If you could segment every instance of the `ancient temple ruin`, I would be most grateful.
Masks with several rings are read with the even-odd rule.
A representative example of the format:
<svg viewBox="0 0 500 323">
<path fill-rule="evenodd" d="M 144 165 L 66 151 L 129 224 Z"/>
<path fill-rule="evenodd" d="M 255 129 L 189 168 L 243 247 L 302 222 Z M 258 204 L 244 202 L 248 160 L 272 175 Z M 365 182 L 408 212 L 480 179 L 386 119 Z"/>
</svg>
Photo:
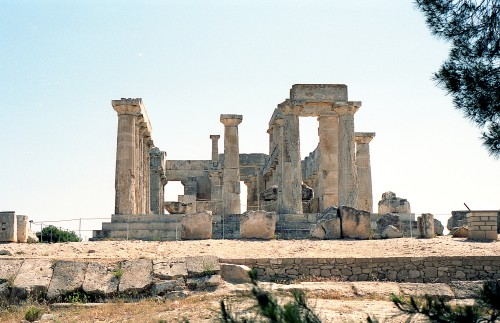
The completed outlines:
<svg viewBox="0 0 500 323">
<path fill-rule="evenodd" d="M 154 145 L 151 132 L 151 125 L 142 99 L 129 99 L 113 100 L 112 105 L 118 116 L 115 212 L 110 223 L 103 223 L 103 230 L 94 231 L 94 238 L 120 238 L 126 222 L 127 238 L 135 231 L 151 236 L 151 230 L 172 230 L 181 214 L 209 211 L 216 217 L 236 216 L 241 213 L 240 180 L 247 186 L 247 209 L 274 212 L 284 220 L 288 215 L 315 222 L 314 214 L 320 214 L 331 207 L 347 206 L 372 213 L 373 202 L 369 144 L 376 134 L 372 132 L 354 132 L 354 115 L 361 106 L 361 101 L 348 101 L 347 86 L 340 84 L 298 84 L 292 86 L 289 98 L 278 104 L 269 121 L 269 141 L 268 154 L 256 153 L 240 153 L 238 127 L 244 121 L 242 115 L 222 114 L 219 119 L 224 127 L 223 142 L 223 154 L 219 153 L 219 134 L 207 135 L 211 141 L 212 152 L 210 160 L 167 160 L 167 154 Z M 300 143 L 299 124 L 301 117 L 315 117 L 318 121 L 319 145 L 303 161 L 300 155 Z M 164 190 L 168 188 L 168 181 L 180 181 L 184 188 L 184 194 L 179 196 L 178 201 L 164 201 Z"/>
</svg>

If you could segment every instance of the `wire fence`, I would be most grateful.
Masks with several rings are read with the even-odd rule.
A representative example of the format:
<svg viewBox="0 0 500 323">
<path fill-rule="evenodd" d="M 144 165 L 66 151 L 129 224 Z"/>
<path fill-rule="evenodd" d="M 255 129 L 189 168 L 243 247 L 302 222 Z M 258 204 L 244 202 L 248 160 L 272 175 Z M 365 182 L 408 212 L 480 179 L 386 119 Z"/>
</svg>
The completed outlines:
<svg viewBox="0 0 500 323">
<path fill-rule="evenodd" d="M 111 221 L 111 217 L 99 218 L 90 217 L 88 218 L 80 218 L 60 220 L 29 221 L 31 231 L 35 232 L 41 242 L 45 242 L 49 243 L 56 242 L 67 242 L 72 241 L 72 237 L 77 236 L 80 241 L 85 241 L 92 237 L 92 233 L 97 225 L 100 227 L 103 220 Z"/>
</svg>

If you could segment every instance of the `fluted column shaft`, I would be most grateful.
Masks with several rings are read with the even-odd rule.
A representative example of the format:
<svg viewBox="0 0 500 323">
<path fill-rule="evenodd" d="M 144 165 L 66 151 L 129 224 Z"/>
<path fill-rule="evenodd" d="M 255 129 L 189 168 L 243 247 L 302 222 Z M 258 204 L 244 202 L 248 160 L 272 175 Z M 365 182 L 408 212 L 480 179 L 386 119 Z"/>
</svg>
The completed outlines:
<svg viewBox="0 0 500 323">
<path fill-rule="evenodd" d="M 240 187 L 239 154 L 239 147 L 238 126 L 242 121 L 243 117 L 240 115 L 222 114 L 220 118 L 221 123 L 223 123 L 225 127 L 224 132 L 224 156 L 223 179 L 223 214 L 241 214 Z"/>
<path fill-rule="evenodd" d="M 369 143 L 374 137 L 376 133 L 365 133 L 355 132 L 356 152 L 356 162 L 357 176 L 358 190 L 357 209 L 367 211 L 373 213 L 373 201 L 372 186 L 371 169 L 370 156 Z"/>
<path fill-rule="evenodd" d="M 339 117 L 336 115 L 326 115 L 318 117 L 319 125 L 319 148 L 320 153 L 319 160 L 318 188 L 318 192 L 320 212 L 322 212 L 329 207 L 334 206 L 339 207 Z"/>
<path fill-rule="evenodd" d="M 338 151 L 339 157 L 339 206 L 347 206 L 355 208 L 357 203 L 357 186 L 355 160 L 354 124 L 354 113 L 360 108 L 356 106 L 342 105 L 340 106 L 334 106 L 334 111 L 339 114 L 339 147 Z"/>
</svg>

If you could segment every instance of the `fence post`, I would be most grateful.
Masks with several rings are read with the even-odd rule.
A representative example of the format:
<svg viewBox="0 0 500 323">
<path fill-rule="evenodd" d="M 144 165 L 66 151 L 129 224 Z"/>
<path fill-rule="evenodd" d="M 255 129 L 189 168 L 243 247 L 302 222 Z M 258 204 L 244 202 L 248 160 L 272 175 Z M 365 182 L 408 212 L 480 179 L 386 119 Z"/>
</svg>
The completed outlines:
<svg viewBox="0 0 500 323">
<path fill-rule="evenodd" d="M 80 242 L 82 240 L 81 235 L 81 228 L 82 218 L 79 218 L 79 236 Z"/>
<path fill-rule="evenodd" d="M 41 227 L 40 234 L 40 242 L 43 243 L 43 223 L 44 222 L 40 223 Z"/>
</svg>

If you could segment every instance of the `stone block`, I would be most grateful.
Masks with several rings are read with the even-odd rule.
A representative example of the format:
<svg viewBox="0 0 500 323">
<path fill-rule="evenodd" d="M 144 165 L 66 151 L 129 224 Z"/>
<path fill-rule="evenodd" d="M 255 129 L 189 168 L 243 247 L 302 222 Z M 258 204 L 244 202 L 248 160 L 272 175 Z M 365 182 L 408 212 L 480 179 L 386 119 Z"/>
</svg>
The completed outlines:
<svg viewBox="0 0 500 323">
<path fill-rule="evenodd" d="M 119 278 L 115 271 L 119 268 L 119 263 L 110 263 L 90 262 L 87 267 L 87 271 L 85 277 L 82 287 L 83 291 L 89 294 L 109 296 L 115 294 L 118 290 Z"/>
<path fill-rule="evenodd" d="M 370 239 L 370 213 L 365 211 L 361 211 L 350 207 L 342 206 L 340 209 L 341 222 L 342 232 L 342 236 L 346 238 L 361 239 Z"/>
<path fill-rule="evenodd" d="M 220 285 L 221 277 L 220 275 L 211 275 L 207 276 L 191 278 L 188 278 L 186 284 L 190 289 L 200 290 L 212 288 L 217 287 Z"/>
<path fill-rule="evenodd" d="M 314 103 L 329 102 L 348 101 L 347 86 L 343 84 L 295 84 L 290 91 L 290 99 L 293 101 L 305 102 Z"/>
<path fill-rule="evenodd" d="M 57 261 L 55 264 L 51 281 L 47 293 L 47 297 L 49 300 L 53 300 L 68 293 L 81 289 L 83 285 L 87 268 L 87 263 L 83 262 L 69 261 Z"/>
<path fill-rule="evenodd" d="M 399 238 L 403 237 L 403 233 L 398 230 L 395 226 L 389 225 L 385 227 L 385 228 L 380 234 L 382 238 L 390 239 L 395 238 Z"/>
<path fill-rule="evenodd" d="M 455 238 L 468 238 L 469 232 L 469 230 L 467 226 L 462 226 L 458 228 L 455 228 L 454 232 L 453 230 L 452 232 L 452 237 Z"/>
<path fill-rule="evenodd" d="M 444 227 L 440 220 L 434 219 L 434 232 L 436 236 L 443 236 Z"/>
<path fill-rule="evenodd" d="M 17 219 L 14 211 L 7 211 L 3 212 L 0 212 L 0 242 L 18 242 L 17 235 Z"/>
<path fill-rule="evenodd" d="M 175 280 L 164 281 L 160 281 L 154 282 L 154 283 L 151 290 L 152 295 L 156 296 L 159 295 L 164 295 L 170 292 L 178 291 L 182 291 L 183 290 L 185 286 L 185 282 L 183 278 L 179 278 Z"/>
<path fill-rule="evenodd" d="M 433 238 L 435 235 L 434 230 L 435 232 L 434 225 L 434 218 L 432 214 L 422 214 L 421 216 L 417 218 L 418 225 L 419 237 L 424 238 Z"/>
<path fill-rule="evenodd" d="M 53 263 L 51 260 L 41 259 L 25 259 L 14 281 L 13 293 L 16 298 L 23 299 L 30 295 L 37 297 L 46 294 L 53 274 Z"/>
<path fill-rule="evenodd" d="M 136 260 L 129 260 L 122 262 L 121 267 L 122 274 L 120 278 L 119 287 L 119 292 L 128 293 L 140 293 L 144 292 L 151 287 L 153 282 L 152 277 L 153 268 L 152 267 L 152 261 L 147 259 L 140 259 Z"/>
<path fill-rule="evenodd" d="M 330 239 L 341 239 L 341 221 L 340 217 L 337 212 L 337 209 L 335 209 L 335 212 L 330 212 L 322 216 L 318 221 L 316 225 L 311 229 L 311 234 L 312 238 L 329 240 Z"/>
<path fill-rule="evenodd" d="M 376 221 L 377 227 L 377 233 L 382 234 L 382 233 L 386 228 L 386 227 L 390 225 L 394 227 L 399 230 L 400 230 L 400 217 L 398 214 L 388 213 L 389 214 L 384 214 L 379 217 Z"/>
<path fill-rule="evenodd" d="M 395 193 L 391 192 L 386 192 L 382 194 L 382 198 L 378 203 L 378 214 L 397 213 L 411 213 L 410 203 L 405 199 L 397 197 Z"/>
<path fill-rule="evenodd" d="M 186 258 L 176 258 L 172 259 L 167 259 L 153 260 L 153 274 L 154 278 L 165 280 L 177 279 L 181 277 L 187 277 L 188 273 L 186 263 Z"/>
<path fill-rule="evenodd" d="M 15 279 L 24 261 L 25 260 L 15 260 L 7 259 L 5 260 L 1 260 L 0 263 L 0 282 L 3 281 L 7 281 L 14 282 Z"/>
<path fill-rule="evenodd" d="M 455 298 L 460 299 L 476 299 L 480 297 L 483 289 L 484 281 L 452 281 L 448 284 L 454 294 Z"/>
<path fill-rule="evenodd" d="M 250 283 L 251 281 L 249 274 L 251 270 L 248 266 L 242 265 L 222 263 L 220 265 L 221 271 L 220 271 L 222 279 L 229 282 L 234 283 Z"/>
<path fill-rule="evenodd" d="M 217 257 L 213 256 L 197 256 L 193 257 L 186 257 L 186 266 L 187 272 L 189 277 L 198 277 L 215 274 L 220 272 L 220 267 L 219 262 Z"/>
<path fill-rule="evenodd" d="M 29 231 L 29 227 L 28 216 L 22 215 L 16 215 L 17 221 L 17 242 L 22 243 L 27 243 L 28 241 Z"/>
<path fill-rule="evenodd" d="M 200 212 L 201 213 L 187 214 L 181 217 L 181 240 L 193 240 L 212 239 L 212 213 L 208 211 Z"/>
<path fill-rule="evenodd" d="M 171 214 L 183 214 L 190 213 L 193 208 L 193 207 L 192 203 L 186 203 L 174 201 L 170 201 L 168 202 L 164 202 L 164 207 L 170 215 Z"/>
<path fill-rule="evenodd" d="M 272 212 L 258 211 L 247 211 L 242 214 L 240 220 L 240 237 L 244 239 L 272 239 L 275 237 L 276 219 L 276 213 Z"/>
</svg>

